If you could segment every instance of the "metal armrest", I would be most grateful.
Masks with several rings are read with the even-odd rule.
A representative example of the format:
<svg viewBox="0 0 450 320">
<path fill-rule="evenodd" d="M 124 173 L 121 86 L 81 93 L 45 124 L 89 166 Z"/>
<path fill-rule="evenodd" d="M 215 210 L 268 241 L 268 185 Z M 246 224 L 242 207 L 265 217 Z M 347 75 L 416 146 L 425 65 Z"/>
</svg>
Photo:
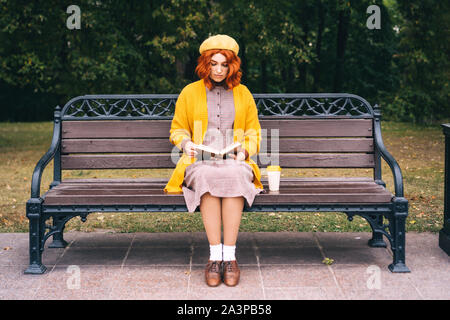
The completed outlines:
<svg viewBox="0 0 450 320">
<path fill-rule="evenodd" d="M 393 174 L 395 191 L 395 197 L 404 197 L 403 179 L 401 170 L 397 162 L 391 154 L 387 150 L 384 144 L 381 133 L 380 115 L 379 110 L 375 109 L 374 133 L 375 142 L 378 149 L 382 157 L 387 163 L 391 169 Z"/>
<path fill-rule="evenodd" d="M 48 163 L 54 158 L 58 150 L 60 144 L 61 134 L 61 126 L 60 109 L 61 108 L 57 107 L 55 113 L 54 125 L 52 141 L 49 149 L 41 158 L 36 165 L 32 175 L 31 188 L 31 198 L 40 198 L 40 187 L 42 175 L 43 172 Z"/>
</svg>

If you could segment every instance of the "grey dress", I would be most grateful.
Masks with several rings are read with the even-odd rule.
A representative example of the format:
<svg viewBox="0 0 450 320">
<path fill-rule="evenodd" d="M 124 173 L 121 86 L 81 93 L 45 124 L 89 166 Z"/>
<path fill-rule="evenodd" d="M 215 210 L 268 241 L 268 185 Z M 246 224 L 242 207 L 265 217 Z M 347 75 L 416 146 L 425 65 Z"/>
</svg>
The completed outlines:
<svg viewBox="0 0 450 320">
<path fill-rule="evenodd" d="M 198 160 L 186 168 L 182 191 L 183 189 L 184 198 L 189 212 L 194 212 L 200 204 L 201 196 L 208 192 L 213 196 L 220 197 L 244 197 L 247 205 L 251 206 L 256 195 L 263 190 L 256 188 L 253 182 L 253 172 L 251 167 L 243 161 L 239 161 L 229 158 L 230 159 L 210 160 Z M 233 142 L 233 124 L 235 115 L 234 100 L 232 90 L 226 90 L 222 85 L 217 85 L 210 90 L 206 87 L 207 104 L 208 112 L 208 127 L 204 140 L 202 144 L 221 149 Z"/>
</svg>

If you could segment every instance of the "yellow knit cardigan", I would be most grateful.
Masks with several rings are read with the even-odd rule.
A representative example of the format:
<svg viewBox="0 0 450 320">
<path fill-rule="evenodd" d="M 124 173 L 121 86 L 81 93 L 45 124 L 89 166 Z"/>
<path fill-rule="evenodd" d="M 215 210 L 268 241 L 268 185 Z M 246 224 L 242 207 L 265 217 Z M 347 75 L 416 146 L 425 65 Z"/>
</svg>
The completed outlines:
<svg viewBox="0 0 450 320">
<path fill-rule="evenodd" d="M 185 139 L 191 139 L 194 143 L 198 144 L 202 143 L 206 133 L 208 122 L 208 115 L 205 83 L 202 79 L 186 86 L 181 92 L 176 102 L 175 113 L 171 124 L 170 135 L 170 142 L 181 150 L 181 142 Z M 242 142 L 242 147 L 247 151 L 249 155 L 245 162 L 251 166 L 254 174 L 254 178 L 253 182 L 256 188 L 264 189 L 261 183 L 261 174 L 258 166 L 250 157 L 259 152 L 261 136 L 261 128 L 258 118 L 257 109 L 252 95 L 245 85 L 240 84 L 233 88 L 233 92 L 235 109 L 235 117 L 233 131 L 233 142 Z M 165 193 L 182 193 L 182 185 L 184 178 L 186 167 L 195 162 L 196 158 L 183 154 L 181 158 L 179 159 L 170 179 L 164 189 Z"/>
</svg>

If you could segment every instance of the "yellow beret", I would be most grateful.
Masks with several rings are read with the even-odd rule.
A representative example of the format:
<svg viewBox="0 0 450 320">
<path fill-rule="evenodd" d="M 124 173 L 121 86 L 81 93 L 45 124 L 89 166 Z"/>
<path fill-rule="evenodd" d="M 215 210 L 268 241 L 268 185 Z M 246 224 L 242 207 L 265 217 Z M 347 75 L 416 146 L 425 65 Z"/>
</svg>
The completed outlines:
<svg viewBox="0 0 450 320">
<path fill-rule="evenodd" d="M 233 51 L 237 56 L 239 51 L 239 46 L 237 42 L 231 37 L 227 35 L 223 35 L 219 34 L 219 35 L 212 36 L 203 41 L 203 42 L 200 46 L 199 51 L 201 55 L 205 50 L 218 49 L 225 49 Z"/>
</svg>

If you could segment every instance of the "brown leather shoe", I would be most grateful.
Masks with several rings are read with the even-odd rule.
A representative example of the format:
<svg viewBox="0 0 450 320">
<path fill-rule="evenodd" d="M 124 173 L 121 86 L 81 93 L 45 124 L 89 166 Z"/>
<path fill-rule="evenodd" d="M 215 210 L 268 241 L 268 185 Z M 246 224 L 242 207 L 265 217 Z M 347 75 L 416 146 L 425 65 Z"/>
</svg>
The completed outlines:
<svg viewBox="0 0 450 320">
<path fill-rule="evenodd" d="M 205 279 L 208 286 L 214 287 L 218 286 L 221 282 L 221 273 L 222 261 L 216 261 L 208 260 L 208 264 L 206 265 L 205 272 Z"/>
<path fill-rule="evenodd" d="M 224 283 L 228 286 L 235 286 L 238 284 L 240 277 L 240 270 L 239 268 L 236 260 L 232 260 L 234 261 L 224 261 L 223 264 L 223 270 Z"/>
</svg>

